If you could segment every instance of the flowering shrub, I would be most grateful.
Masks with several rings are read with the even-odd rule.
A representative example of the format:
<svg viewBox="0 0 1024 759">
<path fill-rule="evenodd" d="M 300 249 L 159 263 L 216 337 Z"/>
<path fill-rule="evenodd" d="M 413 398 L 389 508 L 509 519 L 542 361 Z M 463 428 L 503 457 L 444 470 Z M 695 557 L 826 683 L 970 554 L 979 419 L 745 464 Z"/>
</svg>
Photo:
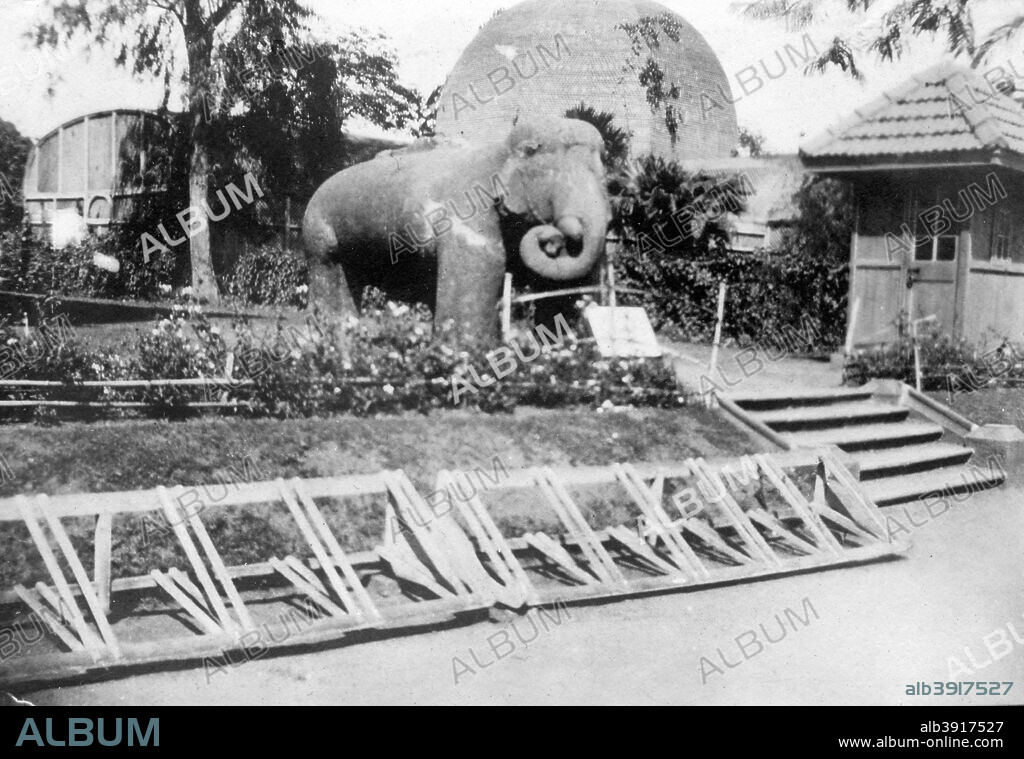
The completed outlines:
<svg viewBox="0 0 1024 759">
<path fill-rule="evenodd" d="M 60 249 L 53 248 L 48 242 L 36 239 L 27 233 L 7 233 L 0 238 L 0 289 L 32 293 L 53 293 L 71 296 L 112 298 L 155 298 L 159 293 L 159 283 L 181 279 L 181 268 L 187 261 L 168 256 L 158 257 L 148 264 L 143 262 L 140 254 L 125 254 L 123 250 L 130 250 L 115 232 L 100 236 L 89 236 L 80 243 Z M 96 265 L 97 256 L 116 259 L 120 268 L 116 273 Z"/>
<path fill-rule="evenodd" d="M 300 257 L 285 251 L 280 245 L 268 243 L 247 251 L 241 255 L 231 270 L 222 280 L 221 287 L 223 293 L 253 304 L 264 305 L 288 305 L 304 308 L 308 301 L 308 272 L 306 262 Z"/>
<path fill-rule="evenodd" d="M 982 350 L 963 340 L 955 340 L 940 332 L 938 327 L 923 327 L 917 341 L 924 390 L 947 390 L 952 394 L 1000 385 L 1017 386 L 1024 382 L 1024 354 L 1005 339 L 993 348 Z M 903 337 L 889 343 L 862 352 L 848 359 L 845 369 L 846 380 L 863 383 L 872 378 L 893 378 L 913 385 L 915 381 L 915 364 L 912 340 L 903 329 Z"/>
<path fill-rule="evenodd" d="M 362 318 L 311 316 L 301 328 L 280 320 L 270 335 L 259 335 L 245 319 L 224 329 L 231 334 L 230 346 L 218 326 L 211 325 L 198 305 L 186 303 L 176 306 L 171 318 L 159 320 L 150 331 L 116 353 L 86 349 L 72 334 L 60 345 L 42 339 L 34 349 L 40 357 L 32 363 L 11 363 L 9 377 L 56 380 L 69 384 L 60 396 L 85 400 L 146 402 L 159 415 L 182 414 L 188 403 L 218 399 L 226 392 L 243 403 L 237 410 L 241 413 L 282 418 L 344 413 L 367 415 L 454 408 L 452 375 L 476 371 L 487 376 L 489 347 L 469 346 L 460 352 L 433 339 L 430 315 L 423 307 L 412 308 L 391 303 L 368 307 Z M 460 406 L 491 412 L 510 411 L 520 405 L 551 407 L 586 404 L 597 407 L 610 405 L 679 406 L 685 403 L 669 368 L 660 360 L 605 360 L 598 355 L 592 342 L 567 340 L 528 363 L 521 363 L 507 376 L 464 396 Z M 186 387 L 128 388 L 83 388 L 74 384 L 82 380 L 224 378 L 229 355 L 234 355 L 233 380 L 252 381 L 209 388 Z M 0 329 L 0 337 L 18 341 L 13 330 Z"/>
<path fill-rule="evenodd" d="M 301 416 L 313 413 L 354 413 L 363 415 L 414 410 L 422 412 L 453 407 L 453 375 L 487 371 L 490 348 L 470 345 L 459 351 L 432 339 L 430 315 L 425 309 L 391 304 L 365 309 L 362 319 L 318 320 L 322 334 L 286 332 L 282 325 L 271 344 L 249 342 L 237 352 L 244 366 L 241 374 L 255 379 L 252 400 L 257 413 L 279 416 Z M 673 373 L 659 360 L 601 360 L 591 342 L 568 343 L 558 350 L 549 351 L 505 377 L 464 396 L 462 405 L 488 412 L 510 411 L 520 405 L 546 406 L 621 404 L 680 406 L 686 402 L 676 388 Z"/>
</svg>

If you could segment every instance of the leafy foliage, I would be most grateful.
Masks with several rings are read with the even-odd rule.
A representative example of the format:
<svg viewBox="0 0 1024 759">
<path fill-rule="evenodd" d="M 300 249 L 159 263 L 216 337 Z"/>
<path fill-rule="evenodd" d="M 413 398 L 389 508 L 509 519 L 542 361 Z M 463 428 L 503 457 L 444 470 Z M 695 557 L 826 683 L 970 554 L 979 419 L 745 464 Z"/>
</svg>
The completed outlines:
<svg viewBox="0 0 1024 759">
<path fill-rule="evenodd" d="M 418 96 L 415 106 L 415 115 L 413 119 L 414 126 L 411 130 L 412 135 L 417 138 L 435 137 L 438 108 L 442 87 L 438 86 L 425 98 Z"/>
<path fill-rule="evenodd" d="M 605 144 L 605 148 L 603 158 L 606 168 L 613 170 L 621 168 L 627 159 L 630 146 L 630 133 L 626 130 L 614 126 L 614 115 L 607 112 L 599 111 L 583 102 L 565 112 L 565 117 L 584 121 L 591 124 L 600 132 Z"/>
<path fill-rule="evenodd" d="M 733 152 L 740 154 L 745 152 L 748 156 L 753 158 L 760 157 L 765 154 L 765 146 L 766 138 L 762 135 L 753 132 L 745 127 L 740 127 L 737 150 Z"/>
<path fill-rule="evenodd" d="M 248 250 L 240 256 L 232 270 L 225 275 L 222 287 L 224 293 L 247 303 L 263 305 L 288 305 L 304 308 L 308 300 L 308 271 L 305 259 L 285 251 L 277 244 L 264 244 Z"/>
<path fill-rule="evenodd" d="M 115 62 L 134 73 L 163 79 L 167 96 L 175 80 L 186 86 L 185 115 L 177 127 L 187 137 L 186 182 L 170 180 L 175 192 L 171 203 L 180 210 L 210 199 L 210 189 L 253 171 L 262 187 L 275 187 L 275 197 L 248 211 L 278 218 L 286 197 L 308 198 L 320 182 L 343 166 L 345 155 L 342 125 L 355 116 L 385 128 L 401 128 L 414 117 L 419 95 L 398 82 L 394 55 L 380 36 L 354 31 L 334 41 L 318 43 L 306 23 L 312 14 L 299 0 L 224 0 L 213 7 L 193 0 L 172 0 L 157 4 L 131 0 L 72 0 L 52 3 L 52 18 L 37 25 L 32 36 L 38 46 L 56 46 L 73 37 L 83 37 L 114 54 Z M 208 229 L 203 229 L 190 240 L 192 280 L 198 295 L 211 299 L 216 298 Z M 239 224 L 245 216 L 232 214 L 231 223 Z M 184 41 L 185 60 L 176 52 Z"/>
<path fill-rule="evenodd" d="M 259 334 L 242 318 L 227 329 L 212 325 L 196 304 L 185 301 L 176 307 L 170 318 L 159 320 L 149 332 L 126 343 L 116 351 L 98 351 L 73 338 L 61 343 L 38 340 L 31 347 L 31 359 L 4 362 L 7 378 L 55 380 L 69 384 L 60 395 L 95 401 L 141 401 L 157 405 L 153 412 L 160 417 L 185 414 L 187 402 L 205 400 L 204 391 L 196 388 L 106 389 L 84 388 L 75 384 L 83 380 L 126 379 L 223 378 L 229 352 L 236 356 L 234 379 L 251 379 L 251 386 L 215 388 L 214 396 L 229 391 L 246 402 L 238 411 L 252 415 L 288 418 L 341 413 L 368 415 L 453 408 L 453 375 L 458 374 L 471 382 L 492 372 L 489 346 L 469 346 L 458 352 L 432 338 L 430 316 L 425 309 L 386 303 L 372 294 L 362 319 L 315 316 L 302 330 L 281 320 L 269 334 Z M 462 394 L 461 405 L 489 412 L 511 411 L 521 404 L 548 407 L 583 405 L 679 406 L 685 403 L 670 369 L 659 360 L 602 360 L 591 343 L 570 341 L 554 344 L 533 361 L 519 363 L 511 375 Z M 0 325 L 0 341 L 7 340 L 7 358 L 26 355 L 14 328 Z M 523 345 L 525 355 L 534 353 L 529 345 Z"/>
<path fill-rule="evenodd" d="M 24 211 L 21 189 L 26 159 L 32 144 L 28 138 L 22 135 L 12 123 L 0 119 L 0 232 L 17 229 L 21 224 Z"/>
<path fill-rule="evenodd" d="M 609 169 L 608 187 L 613 213 L 610 229 L 621 238 L 621 248 L 615 260 L 617 281 L 625 288 L 641 290 L 644 295 L 623 295 L 624 303 L 643 306 L 657 328 L 667 335 L 687 340 L 710 341 L 716 320 L 718 285 L 724 281 L 730 286 L 724 334 L 742 343 L 776 339 L 788 329 L 814 336 L 803 348 L 814 351 L 830 350 L 843 343 L 848 279 L 848 248 L 852 230 L 852 203 L 848 190 L 840 183 L 827 180 L 808 180 L 798 195 L 799 220 L 778 251 L 769 257 L 729 251 L 728 214 L 741 213 L 748 188 L 739 176 L 723 179 L 690 174 L 675 163 L 650 155 L 639 162 L 619 161 Z M 597 113 L 583 104 L 576 110 L 601 131 L 608 146 L 629 137 L 610 134 L 611 114 Z M 761 142 L 748 132 L 753 148 L 759 149 Z M 615 149 L 627 154 L 628 145 Z"/>
<path fill-rule="evenodd" d="M 949 395 L 948 402 L 952 404 L 959 393 L 971 393 L 978 389 L 1001 386 L 1020 387 L 1024 382 L 1024 356 L 1005 338 L 994 348 L 984 351 L 962 339 L 953 339 L 937 325 L 922 325 L 916 340 L 924 390 L 946 390 Z M 914 342 L 905 323 L 900 326 L 898 339 L 859 353 L 846 361 L 845 374 L 848 381 L 863 382 L 873 378 L 893 378 L 912 385 L 916 382 L 915 369 Z"/>
<path fill-rule="evenodd" d="M 90 297 L 150 299 L 159 295 L 161 285 L 174 281 L 176 268 L 182 266 L 182 261 L 169 256 L 157 256 L 147 265 L 139 256 L 132 253 L 125 254 L 126 242 L 116 232 L 100 237 L 87 237 L 80 243 L 56 250 L 47 241 L 37 239 L 29 234 L 8 233 L 0 237 L 0 249 L 5 252 L 0 258 L 0 288 L 33 294 L 44 293 Z M 117 273 L 111 273 L 94 265 L 96 255 L 105 255 L 119 260 L 120 268 Z"/>
<path fill-rule="evenodd" d="M 681 25 L 671 14 L 666 13 L 656 16 L 642 16 L 632 23 L 621 23 L 615 27 L 625 32 L 630 39 L 632 56 L 624 63 L 624 72 L 634 74 L 646 94 L 647 101 L 653 113 L 663 110 L 663 120 L 674 145 L 681 122 L 679 113 L 672 101 L 678 101 L 681 91 L 679 83 L 672 81 L 666 82 L 664 70 L 656 59 L 655 52 L 660 48 L 662 36 L 678 44 L 681 37 Z"/>
<path fill-rule="evenodd" d="M 852 214 L 848 196 L 841 184 L 808 182 L 799 194 L 800 219 L 779 250 L 769 255 L 730 252 L 726 214 L 742 211 L 745 188 L 737 177 L 723 181 L 689 174 L 675 164 L 650 156 L 630 175 L 618 178 L 613 191 L 614 226 L 623 236 L 623 248 L 616 260 L 617 278 L 624 287 L 643 290 L 643 296 L 626 296 L 625 302 L 644 306 L 657 329 L 685 340 L 710 341 L 715 326 L 718 285 L 724 281 L 730 286 L 723 333 L 742 343 L 769 340 L 789 329 L 810 323 L 816 336 L 808 350 L 831 350 L 843 342 L 848 280 L 848 252 Z"/>
<path fill-rule="evenodd" d="M 882 14 L 880 30 L 866 47 L 884 61 L 894 61 L 902 56 L 907 39 L 919 35 L 944 36 L 947 50 L 955 56 L 966 55 L 973 66 L 981 65 L 996 46 L 1009 42 L 1024 29 L 1024 15 L 1018 15 L 995 29 L 978 45 L 972 10 L 986 0 L 913 0 L 901 0 Z M 784 19 L 796 29 L 811 25 L 825 4 L 822 0 L 755 0 L 736 4 L 740 13 L 754 19 Z M 808 71 L 822 72 L 836 65 L 856 78 L 861 79 L 854 52 L 858 46 L 846 35 L 837 35 L 827 50 L 808 65 Z M 852 13 L 867 13 L 879 6 L 878 0 L 846 0 L 847 10 Z"/>
<path fill-rule="evenodd" d="M 822 259 L 834 264 L 848 263 L 854 224 L 854 202 L 852 188 L 848 182 L 814 176 L 807 176 L 795 198 L 798 211 L 793 228 L 785 236 L 780 248 L 784 252 L 796 253 L 802 251 L 809 256 Z"/>
</svg>

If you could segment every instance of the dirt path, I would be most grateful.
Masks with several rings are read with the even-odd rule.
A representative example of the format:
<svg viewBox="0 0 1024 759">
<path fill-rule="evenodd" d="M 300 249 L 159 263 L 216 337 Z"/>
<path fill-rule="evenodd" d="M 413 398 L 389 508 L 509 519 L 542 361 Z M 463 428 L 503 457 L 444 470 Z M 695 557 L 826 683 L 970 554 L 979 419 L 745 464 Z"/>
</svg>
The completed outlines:
<svg viewBox="0 0 1024 759">
<path fill-rule="evenodd" d="M 202 669 L 165 673 L 26 694 L 34 702 L 49 704 L 450 704 L 586 703 L 687 704 L 784 703 L 801 704 L 1024 703 L 1024 645 L 1014 640 L 1006 624 L 1024 634 L 1024 492 L 1007 488 L 978 494 L 931 519 L 920 504 L 886 510 L 893 531 L 909 530 L 914 545 L 905 560 L 614 604 L 571 608 L 538 623 L 538 638 L 525 647 L 513 632 L 514 652 L 500 646 L 504 624 L 489 623 L 295 656 L 255 661 L 207 680 Z M 1008 697 L 912 697 L 905 694 L 908 683 L 952 680 L 1014 681 Z M 954 656 L 971 669 L 965 646 L 981 669 L 950 678 L 948 658 Z M 453 681 L 453 658 L 457 655 L 474 673 L 461 668 L 458 686 Z M 532 624 L 520 619 L 517 630 L 526 641 L 534 636 Z M 503 659 L 496 662 L 486 639 L 495 635 Z M 751 658 L 744 661 L 735 638 L 746 644 Z M 783 640 L 775 614 L 789 623 Z M 753 629 L 763 648 L 761 652 L 745 632 Z M 761 623 L 777 642 L 768 643 L 759 627 Z M 987 636 L 998 659 L 993 661 L 983 639 Z M 725 667 L 716 650 L 724 656 L 735 668 Z M 705 664 L 702 678 L 701 655 L 716 665 Z"/>
</svg>

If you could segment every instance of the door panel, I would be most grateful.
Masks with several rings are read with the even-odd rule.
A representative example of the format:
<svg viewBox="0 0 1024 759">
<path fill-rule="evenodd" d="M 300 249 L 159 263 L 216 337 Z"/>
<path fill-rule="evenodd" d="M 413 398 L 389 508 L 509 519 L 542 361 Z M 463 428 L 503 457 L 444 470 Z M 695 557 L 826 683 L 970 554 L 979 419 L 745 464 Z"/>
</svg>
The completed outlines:
<svg viewBox="0 0 1024 759">
<path fill-rule="evenodd" d="M 866 262 L 855 265 L 853 297 L 860 300 L 859 310 L 854 330 L 854 344 L 885 342 L 894 339 L 897 335 L 897 323 L 906 290 L 902 266 L 882 262 L 875 264 Z"/>
<path fill-rule="evenodd" d="M 913 312 L 913 318 L 918 319 L 933 315 L 937 318 L 942 333 L 952 335 L 954 331 L 954 319 L 956 299 L 956 261 L 938 262 L 925 262 L 917 261 L 914 265 Z"/>
</svg>

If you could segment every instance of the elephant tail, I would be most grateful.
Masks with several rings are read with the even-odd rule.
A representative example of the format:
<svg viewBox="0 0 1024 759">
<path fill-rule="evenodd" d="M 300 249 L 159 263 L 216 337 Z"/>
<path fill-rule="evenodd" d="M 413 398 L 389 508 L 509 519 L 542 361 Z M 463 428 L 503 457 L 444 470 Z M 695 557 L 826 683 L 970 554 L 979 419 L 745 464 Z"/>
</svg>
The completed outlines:
<svg viewBox="0 0 1024 759">
<path fill-rule="evenodd" d="M 305 215 L 302 228 L 303 242 L 307 258 L 310 263 L 329 263 L 338 245 L 338 240 L 334 228 L 316 208 L 310 208 Z"/>
</svg>

